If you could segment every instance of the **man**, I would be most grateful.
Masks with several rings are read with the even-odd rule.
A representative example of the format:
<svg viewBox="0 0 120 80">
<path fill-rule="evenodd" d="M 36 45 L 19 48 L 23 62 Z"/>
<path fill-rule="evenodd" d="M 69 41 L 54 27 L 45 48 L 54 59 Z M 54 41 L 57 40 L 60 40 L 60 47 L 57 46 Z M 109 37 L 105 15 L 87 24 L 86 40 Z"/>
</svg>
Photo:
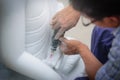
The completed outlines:
<svg viewBox="0 0 120 80">
<path fill-rule="evenodd" d="M 119 52 L 120 46 L 119 42 L 120 38 L 120 26 L 119 28 L 120 22 L 120 15 L 119 6 L 120 2 L 117 0 L 103 0 L 105 1 L 97 0 L 71 0 L 71 2 L 73 6 L 76 10 L 80 11 L 82 16 L 86 17 L 91 20 L 91 23 L 85 24 L 88 25 L 92 23 L 96 24 L 96 25 L 104 27 L 104 28 L 108 26 L 116 29 L 113 34 L 114 34 L 115 38 L 112 43 L 112 47 L 110 51 L 108 56 L 109 60 L 103 65 L 99 60 L 95 58 L 93 54 L 91 54 L 91 52 L 86 45 L 82 44 L 80 41 L 72 40 L 68 40 L 64 38 L 60 38 L 60 40 L 65 44 L 61 44 L 61 48 L 64 52 L 64 53 L 68 54 L 72 54 L 73 52 L 80 53 L 80 54 L 83 59 L 85 64 L 86 70 L 90 79 L 103 80 L 120 80 L 120 50 Z"/>
<path fill-rule="evenodd" d="M 112 41 L 114 37 L 112 33 L 112 30 L 113 32 L 114 28 L 101 28 L 97 26 L 94 27 L 91 37 L 92 35 L 91 44 L 91 50 L 94 55 L 100 62 L 104 64 L 108 59 L 108 57 L 107 56 L 109 51 L 111 47 Z M 57 13 L 53 18 L 52 23 L 53 29 L 54 29 L 60 28 L 60 30 L 59 30 L 57 35 L 55 36 L 58 38 L 67 30 L 68 30 L 76 25 L 77 21 L 78 21 L 80 16 L 80 12 L 79 12 L 74 9 L 73 8 L 70 4 L 69 6 L 68 6 L 62 10 Z M 83 79 L 87 80 L 88 80 L 88 79 L 80 77 L 79 77 L 74 80 L 82 80 L 80 79 L 85 80 Z"/>
</svg>

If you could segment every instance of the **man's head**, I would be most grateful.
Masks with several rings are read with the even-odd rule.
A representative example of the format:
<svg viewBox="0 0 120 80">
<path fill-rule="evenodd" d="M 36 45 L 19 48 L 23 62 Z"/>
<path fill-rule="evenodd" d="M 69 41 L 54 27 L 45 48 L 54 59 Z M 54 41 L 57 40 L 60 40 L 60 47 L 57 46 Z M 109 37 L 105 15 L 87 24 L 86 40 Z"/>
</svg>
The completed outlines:
<svg viewBox="0 0 120 80">
<path fill-rule="evenodd" d="M 92 20 L 96 20 L 95 24 L 100 25 L 98 26 L 103 26 L 116 27 L 120 25 L 119 22 L 120 24 L 120 16 L 119 18 L 120 14 L 120 9 L 119 4 L 120 6 L 120 1 L 118 0 L 70 0 L 72 5 L 74 6 L 72 7 L 79 11 L 82 12 L 80 13 Z"/>
</svg>

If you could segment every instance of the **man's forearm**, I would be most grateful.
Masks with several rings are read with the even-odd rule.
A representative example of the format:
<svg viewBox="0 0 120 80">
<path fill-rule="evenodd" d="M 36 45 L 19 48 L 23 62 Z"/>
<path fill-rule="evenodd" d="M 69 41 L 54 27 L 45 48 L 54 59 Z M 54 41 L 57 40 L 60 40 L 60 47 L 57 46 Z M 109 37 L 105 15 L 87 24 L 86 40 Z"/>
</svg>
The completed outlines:
<svg viewBox="0 0 120 80">
<path fill-rule="evenodd" d="M 90 80 L 94 80 L 95 78 L 96 73 L 98 70 L 102 65 L 102 64 L 93 54 L 89 49 L 86 49 L 81 51 L 80 49 L 80 54 L 83 60 L 85 65 L 86 71 L 90 79 Z"/>
</svg>

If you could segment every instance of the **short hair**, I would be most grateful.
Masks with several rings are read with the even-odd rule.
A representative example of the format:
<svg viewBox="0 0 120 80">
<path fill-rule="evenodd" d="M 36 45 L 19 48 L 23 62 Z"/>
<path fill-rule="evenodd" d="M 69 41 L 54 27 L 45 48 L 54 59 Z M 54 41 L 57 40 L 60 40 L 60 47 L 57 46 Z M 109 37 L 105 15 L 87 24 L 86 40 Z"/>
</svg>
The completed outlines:
<svg viewBox="0 0 120 80">
<path fill-rule="evenodd" d="M 72 3 L 73 8 L 81 12 L 82 13 L 83 13 L 88 16 L 97 20 L 99 20 L 105 17 L 116 16 L 120 16 L 120 1 L 118 0 L 70 0 L 71 5 Z"/>
</svg>

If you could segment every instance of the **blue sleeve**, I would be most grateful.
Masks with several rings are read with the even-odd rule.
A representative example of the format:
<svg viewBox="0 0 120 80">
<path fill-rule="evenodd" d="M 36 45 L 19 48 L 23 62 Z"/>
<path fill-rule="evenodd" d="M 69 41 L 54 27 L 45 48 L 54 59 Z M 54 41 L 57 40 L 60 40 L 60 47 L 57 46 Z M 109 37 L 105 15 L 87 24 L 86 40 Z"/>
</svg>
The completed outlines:
<svg viewBox="0 0 120 80">
<path fill-rule="evenodd" d="M 89 78 L 87 77 L 79 77 L 74 80 L 89 80 Z"/>
</svg>

